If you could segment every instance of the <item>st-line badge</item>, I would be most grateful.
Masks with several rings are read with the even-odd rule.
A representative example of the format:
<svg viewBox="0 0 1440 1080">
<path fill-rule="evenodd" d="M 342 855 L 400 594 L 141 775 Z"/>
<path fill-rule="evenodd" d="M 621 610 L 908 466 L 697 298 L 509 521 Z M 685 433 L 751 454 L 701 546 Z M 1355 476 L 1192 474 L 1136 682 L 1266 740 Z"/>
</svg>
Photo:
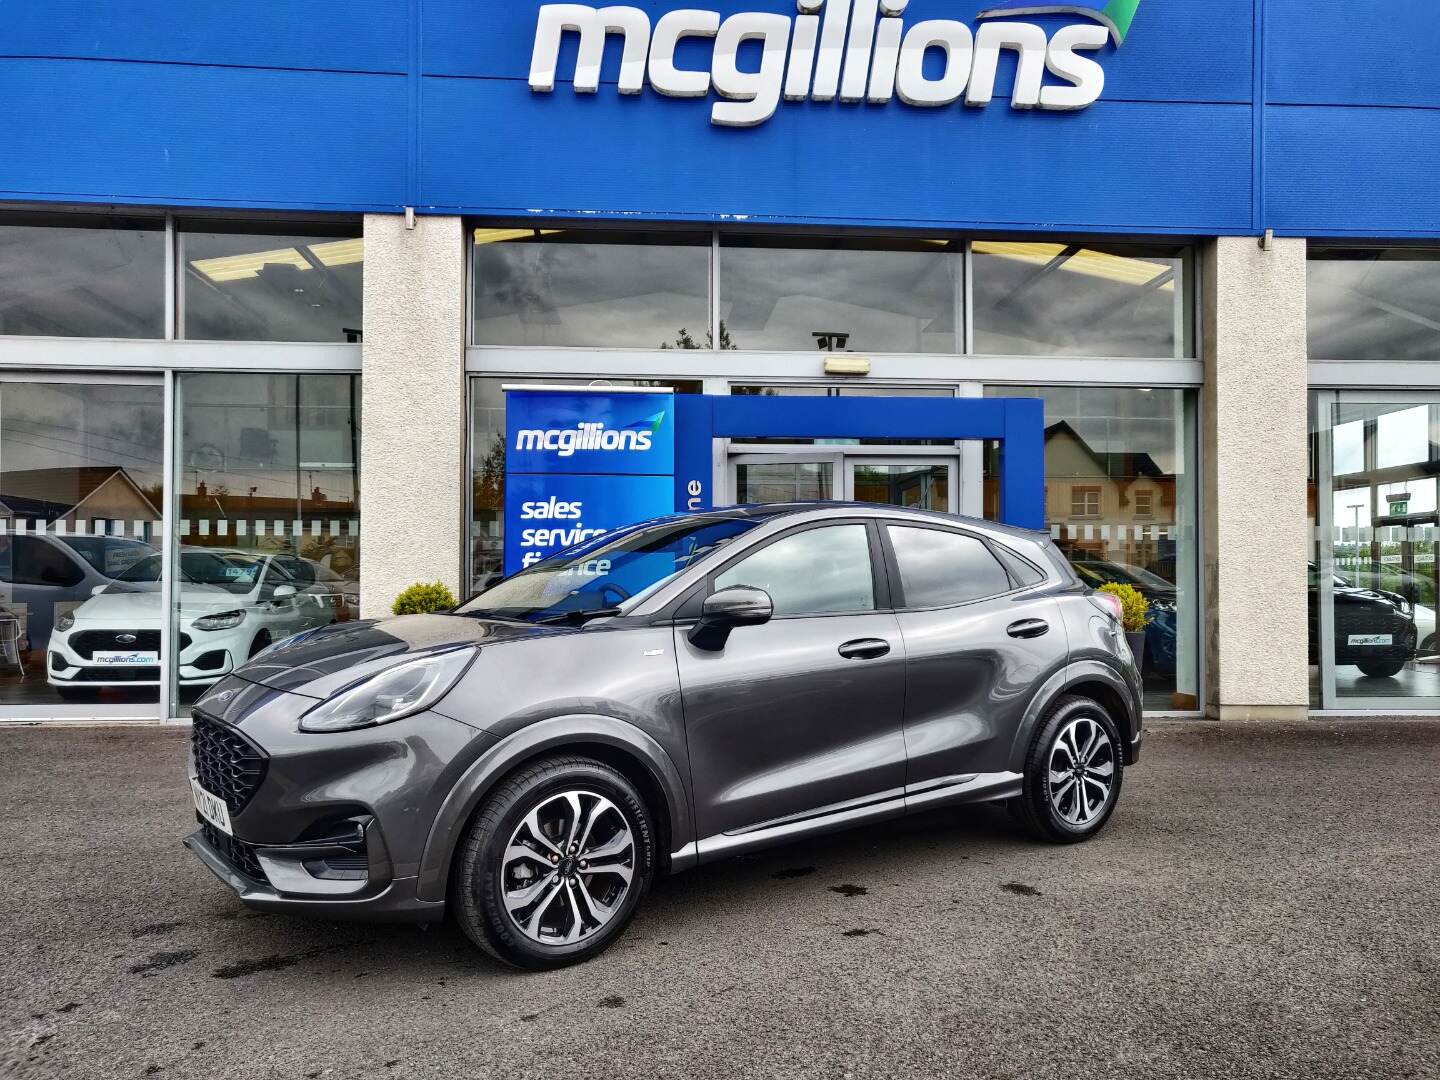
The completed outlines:
<svg viewBox="0 0 1440 1080">
<path fill-rule="evenodd" d="M 782 100 L 884 104 L 894 97 L 913 107 L 943 107 L 963 99 L 966 106 L 985 107 L 993 98 L 1001 50 L 1018 53 L 1012 108 L 1072 111 L 1088 107 L 1102 95 L 1105 70 L 1087 54 L 1124 41 L 1141 0 L 1078 0 L 1050 4 L 1024 0 L 1003 0 L 980 11 L 977 30 L 958 20 L 924 20 L 905 27 L 902 16 L 910 0 L 797 0 L 797 15 L 743 11 L 724 18 L 717 12 L 693 9 L 670 10 L 652 24 L 649 15 L 638 7 L 547 3 L 539 8 L 529 79 L 532 92 L 551 92 L 555 87 L 562 39 L 567 31 L 579 36 L 573 84 L 576 93 L 597 93 L 607 35 L 621 35 L 623 43 L 617 87 L 621 94 L 640 94 L 645 84 L 665 96 L 702 98 L 713 90 L 722 99 L 711 104 L 711 123 L 723 126 L 754 126 L 770 119 Z M 686 38 L 714 38 L 712 63 L 709 71 L 676 67 L 676 47 Z M 1009 20 L 1008 15 L 1077 15 L 1094 21 L 1064 25 L 1052 35 L 1036 24 Z M 740 69 L 740 47 L 750 41 L 760 42 L 757 70 Z M 938 74 L 925 71 L 925 56 L 932 48 L 944 53 L 945 63 Z M 1058 82 L 1044 84 L 1047 70 Z"/>
</svg>

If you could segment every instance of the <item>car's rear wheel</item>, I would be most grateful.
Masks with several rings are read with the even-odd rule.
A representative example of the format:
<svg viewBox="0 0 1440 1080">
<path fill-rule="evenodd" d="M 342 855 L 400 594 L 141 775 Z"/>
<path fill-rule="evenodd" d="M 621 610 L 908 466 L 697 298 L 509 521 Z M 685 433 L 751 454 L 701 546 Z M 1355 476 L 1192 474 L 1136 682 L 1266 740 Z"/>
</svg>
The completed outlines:
<svg viewBox="0 0 1440 1080">
<path fill-rule="evenodd" d="M 1055 843 L 1074 843 L 1093 837 L 1106 824 L 1118 800 L 1123 778 L 1123 745 L 1116 723 L 1100 703 L 1084 696 L 1068 695 L 1056 701 L 1043 720 L 1027 754 L 1023 793 L 1010 802 L 1016 817 L 1037 837 Z"/>
<path fill-rule="evenodd" d="M 1392 677 L 1396 675 L 1403 669 L 1405 664 L 1405 660 L 1370 660 L 1361 662 L 1357 665 L 1363 674 L 1370 677 Z"/>
<path fill-rule="evenodd" d="M 590 758 L 568 756 L 543 759 L 514 773 L 487 796 L 457 851 L 451 885 L 451 909 L 463 930 L 476 943 L 501 960 L 528 969 L 548 969 L 584 961 L 600 953 L 618 937 L 633 916 L 650 883 L 655 862 L 655 830 L 649 810 L 635 787 L 617 770 Z"/>
</svg>

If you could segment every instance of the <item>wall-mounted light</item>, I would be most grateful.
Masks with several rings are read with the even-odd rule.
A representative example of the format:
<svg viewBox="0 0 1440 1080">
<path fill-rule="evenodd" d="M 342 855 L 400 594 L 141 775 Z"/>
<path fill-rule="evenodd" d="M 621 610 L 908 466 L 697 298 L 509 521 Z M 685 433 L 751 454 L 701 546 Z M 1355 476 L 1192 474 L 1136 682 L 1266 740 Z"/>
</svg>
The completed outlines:
<svg viewBox="0 0 1440 1080">
<path fill-rule="evenodd" d="M 839 375 L 862 376 L 868 375 L 871 370 L 870 361 L 865 357 L 850 355 L 831 355 L 824 358 L 824 372 L 829 375 Z"/>
</svg>

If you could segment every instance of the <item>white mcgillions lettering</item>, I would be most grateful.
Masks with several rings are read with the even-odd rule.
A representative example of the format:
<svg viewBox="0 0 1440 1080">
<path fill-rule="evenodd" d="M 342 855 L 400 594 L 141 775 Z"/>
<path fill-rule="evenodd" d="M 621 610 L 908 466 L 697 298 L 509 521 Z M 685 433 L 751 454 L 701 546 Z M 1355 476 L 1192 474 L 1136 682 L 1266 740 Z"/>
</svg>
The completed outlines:
<svg viewBox="0 0 1440 1080">
<path fill-rule="evenodd" d="M 674 62 L 674 52 L 679 41 L 684 37 L 715 38 L 720 25 L 720 15 L 715 12 L 687 9 L 668 12 L 657 21 L 650 43 L 649 76 L 651 85 L 657 92 L 673 97 L 704 97 L 710 92 L 711 72 L 677 69 Z"/>
<path fill-rule="evenodd" d="M 567 31 L 578 33 L 580 40 L 573 85 L 576 93 L 594 93 L 598 87 L 606 37 L 613 32 L 623 36 L 623 44 L 618 89 L 621 94 L 638 94 L 642 89 L 650 40 L 650 22 L 647 13 L 635 7 L 613 6 L 598 9 L 578 4 L 547 4 L 540 8 L 530 74 L 531 89 L 549 91 L 554 87 L 561 36 Z"/>
<path fill-rule="evenodd" d="M 649 16 L 638 7 L 547 3 L 539 9 L 529 80 L 533 92 L 552 92 L 556 86 L 562 41 L 566 32 L 579 35 L 572 86 L 577 93 L 597 92 L 608 36 L 623 38 L 617 88 L 623 94 L 640 94 L 646 79 L 657 92 L 672 97 L 706 97 L 713 88 L 722 100 L 711 103 L 711 122 L 723 126 L 752 126 L 768 121 L 782 101 L 829 101 L 887 103 L 894 97 L 911 106 L 940 107 L 962 100 L 968 107 L 983 108 L 994 99 L 1001 50 L 1014 50 L 1018 59 L 1010 101 L 1011 108 L 1071 111 L 1086 108 L 1100 98 L 1106 81 L 1103 66 L 1083 53 L 1101 50 L 1110 39 L 1106 27 L 1085 22 L 1063 26 L 1050 38 L 1038 24 L 1010 21 L 984 21 L 974 33 L 966 23 L 946 19 L 926 20 L 905 28 L 902 20 L 909 0 L 797 0 L 797 15 L 739 11 L 723 19 L 718 12 L 686 8 L 662 14 L 652 29 Z M 710 69 L 676 67 L 675 54 L 682 40 L 712 38 Z M 926 54 L 933 49 L 944 53 L 943 69 L 933 77 L 925 72 Z M 1047 71 L 1057 82 L 1045 84 Z"/>
<path fill-rule="evenodd" d="M 772 117 L 781 97 L 787 46 L 791 20 L 782 14 L 742 13 L 730 17 L 722 23 L 715 43 L 712 77 L 713 86 L 717 93 L 730 100 L 716 103 L 712 109 L 712 123 L 724 126 L 754 126 Z M 762 50 L 759 70 L 754 72 L 742 71 L 738 65 L 738 54 L 742 43 L 759 39 Z"/>
<path fill-rule="evenodd" d="M 651 431 L 643 429 L 609 429 L 601 422 L 580 423 L 573 429 L 524 429 L 517 432 L 515 450 L 538 450 L 555 451 L 559 457 L 571 457 L 577 450 L 606 451 L 649 451 L 653 444 Z"/>
</svg>

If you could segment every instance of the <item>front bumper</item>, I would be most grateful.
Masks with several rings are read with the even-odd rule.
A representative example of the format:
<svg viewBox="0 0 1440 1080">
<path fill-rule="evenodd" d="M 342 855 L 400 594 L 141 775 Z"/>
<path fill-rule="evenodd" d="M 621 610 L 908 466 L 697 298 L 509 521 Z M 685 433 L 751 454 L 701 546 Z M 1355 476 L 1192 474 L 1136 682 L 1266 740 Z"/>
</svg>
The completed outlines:
<svg viewBox="0 0 1440 1080">
<path fill-rule="evenodd" d="M 427 902 L 416 897 L 416 877 L 393 878 L 376 892 L 360 897 L 287 895 L 240 872 L 210 843 L 201 828 L 182 841 L 214 875 L 230 886 L 244 904 L 256 910 L 370 921 L 439 921 L 444 915 L 444 902 Z"/>
<path fill-rule="evenodd" d="M 232 675 L 198 702 L 189 771 L 204 788 L 228 803 L 233 837 L 205 824 L 184 843 L 249 906 L 262 910 L 377 919 L 427 919 L 440 917 L 444 904 L 417 899 L 416 877 L 438 809 L 463 771 L 496 740 L 492 735 L 430 711 L 372 728 L 324 734 L 300 732 L 299 718 L 317 699 L 262 686 Z"/>
<path fill-rule="evenodd" d="M 78 623 L 72 630 L 52 633 L 47 649 L 47 680 L 52 686 L 95 687 L 160 686 L 161 671 L 159 664 L 108 665 L 95 662 L 93 649 L 77 650 L 75 643 L 81 636 L 108 637 L 122 632 L 158 637 L 158 627 L 125 628 L 121 630 Z M 236 667 L 239 641 L 225 632 L 203 635 L 182 631 L 179 637 L 178 683 L 187 686 L 202 686 L 212 684 L 230 673 Z M 121 649 L 125 646 L 104 644 L 102 648 Z"/>
</svg>

